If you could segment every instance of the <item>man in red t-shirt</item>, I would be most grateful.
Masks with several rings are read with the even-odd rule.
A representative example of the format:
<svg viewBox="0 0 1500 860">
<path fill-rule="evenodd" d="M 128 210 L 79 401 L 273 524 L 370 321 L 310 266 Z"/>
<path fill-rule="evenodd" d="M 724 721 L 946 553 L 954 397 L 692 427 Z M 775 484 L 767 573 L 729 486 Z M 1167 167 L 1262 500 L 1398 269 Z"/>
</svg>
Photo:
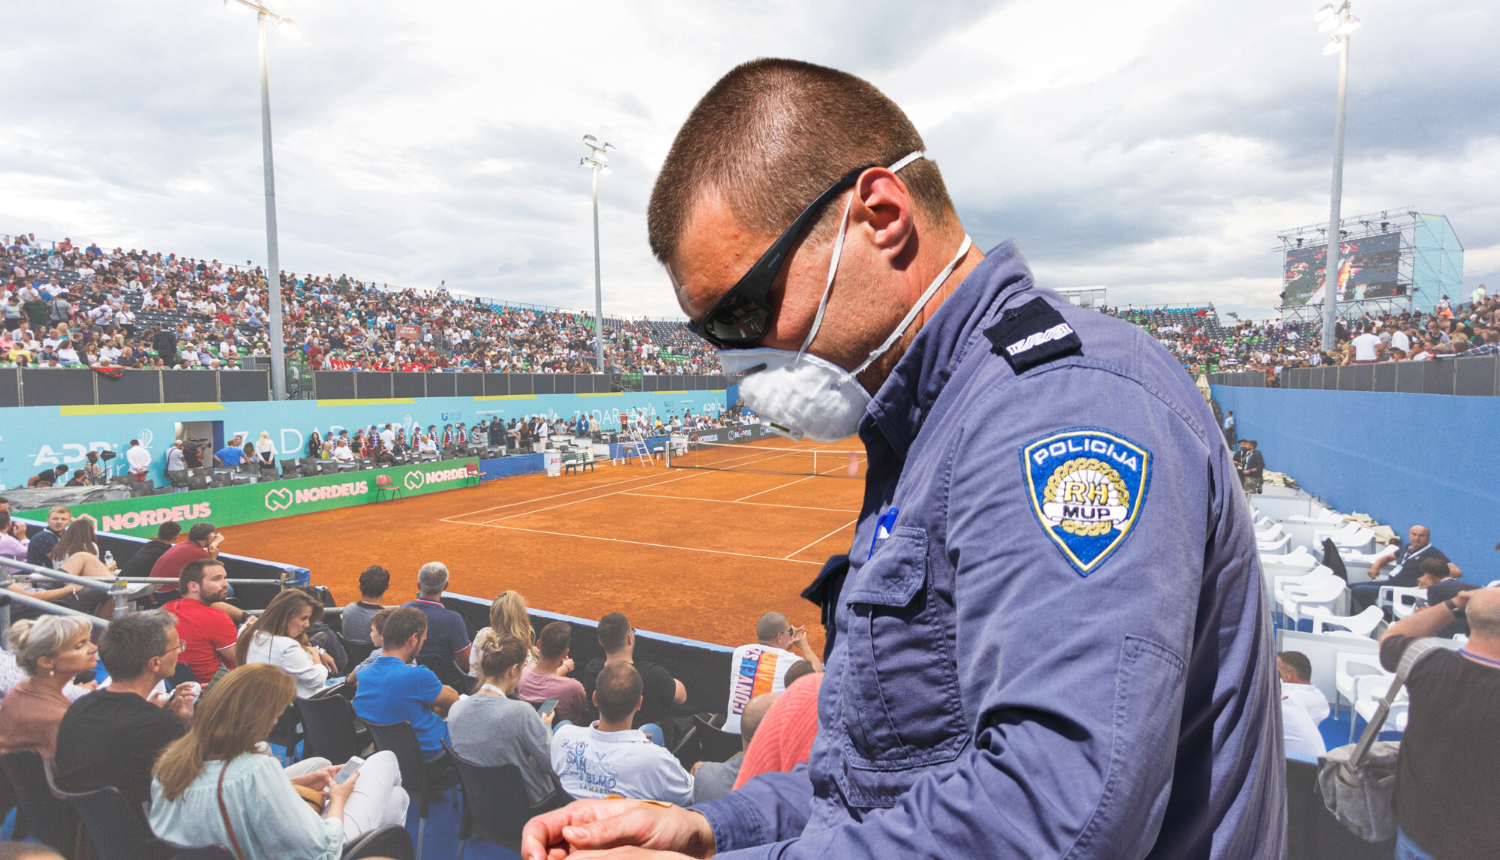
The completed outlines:
<svg viewBox="0 0 1500 860">
<path fill-rule="evenodd" d="M 213 605 L 224 600 L 228 593 L 227 573 L 223 565 L 214 559 L 198 559 L 183 566 L 179 579 L 180 599 L 169 602 L 164 608 L 178 618 L 176 629 L 185 648 L 178 661 L 189 666 L 198 682 L 204 686 L 215 680 L 219 672 L 226 672 L 236 666 L 234 653 L 237 639 L 237 629 L 226 613 Z"/>
<path fill-rule="evenodd" d="M 178 579 L 185 566 L 192 561 L 217 558 L 223 538 L 211 523 L 199 523 L 192 526 L 188 533 L 188 540 L 170 547 L 152 566 L 149 576 L 155 578 Z M 169 600 L 183 595 L 174 594 L 175 588 L 164 586 L 156 593 Z"/>
</svg>

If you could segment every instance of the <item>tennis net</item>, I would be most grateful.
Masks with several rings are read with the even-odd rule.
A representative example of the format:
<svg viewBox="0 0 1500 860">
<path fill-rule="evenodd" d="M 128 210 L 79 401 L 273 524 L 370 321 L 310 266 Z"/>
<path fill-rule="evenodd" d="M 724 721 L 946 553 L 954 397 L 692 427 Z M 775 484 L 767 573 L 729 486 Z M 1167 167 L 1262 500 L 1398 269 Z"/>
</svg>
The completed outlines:
<svg viewBox="0 0 1500 860">
<path fill-rule="evenodd" d="M 866 452 L 843 449 L 799 449 L 691 441 L 678 437 L 666 446 L 667 466 L 675 468 L 700 469 L 754 473 L 863 478 L 867 470 Z"/>
</svg>

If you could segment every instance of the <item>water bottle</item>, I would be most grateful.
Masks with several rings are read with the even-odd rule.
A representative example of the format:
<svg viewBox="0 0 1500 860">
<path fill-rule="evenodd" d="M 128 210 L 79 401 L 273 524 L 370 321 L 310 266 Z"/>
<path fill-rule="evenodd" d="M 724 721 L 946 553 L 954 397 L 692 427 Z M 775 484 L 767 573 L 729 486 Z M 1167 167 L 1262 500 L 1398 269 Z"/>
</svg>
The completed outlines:
<svg viewBox="0 0 1500 860">
<path fill-rule="evenodd" d="M 103 560 L 107 567 L 114 568 L 114 558 L 111 551 L 105 551 Z"/>
</svg>

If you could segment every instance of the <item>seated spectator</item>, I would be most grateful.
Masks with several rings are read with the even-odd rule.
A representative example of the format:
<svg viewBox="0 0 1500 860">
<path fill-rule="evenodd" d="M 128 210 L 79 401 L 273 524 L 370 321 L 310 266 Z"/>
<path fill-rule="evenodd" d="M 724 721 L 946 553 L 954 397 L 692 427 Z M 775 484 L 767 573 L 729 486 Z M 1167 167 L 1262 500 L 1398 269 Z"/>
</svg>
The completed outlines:
<svg viewBox="0 0 1500 860">
<path fill-rule="evenodd" d="M 733 789 L 744 760 L 745 752 L 749 747 L 754 735 L 765 715 L 780 697 L 781 693 L 767 693 L 756 696 L 745 708 L 740 716 L 740 731 L 743 748 L 726 762 L 700 762 L 691 770 L 694 777 L 694 804 L 704 803 L 729 793 Z"/>
<path fill-rule="evenodd" d="M 1449 564 L 1436 558 L 1423 560 L 1420 567 L 1422 574 L 1417 581 L 1417 587 L 1427 588 L 1425 606 L 1438 605 L 1460 593 L 1482 587 L 1476 584 L 1462 581 Z M 1439 631 L 1438 636 L 1444 638 L 1451 638 L 1456 635 L 1470 635 L 1469 626 L 1466 619 L 1460 617 L 1451 625 Z"/>
<path fill-rule="evenodd" d="M 339 858 L 346 842 L 377 828 L 404 822 L 410 798 L 401 787 L 400 770 L 394 752 L 376 752 L 342 784 L 332 781 L 338 769 L 323 758 L 310 758 L 283 770 L 276 758 L 255 751 L 296 695 L 292 678 L 271 666 L 242 666 L 202 697 L 190 732 L 167 747 L 155 766 L 149 824 L 157 837 L 185 846 L 227 845 L 242 860 L 285 860 L 289 858 Z M 305 789 L 322 809 L 316 813 L 298 788 Z"/>
<path fill-rule="evenodd" d="M 1431 532 L 1426 526 L 1414 525 L 1409 530 L 1407 547 L 1395 551 L 1394 562 L 1399 568 L 1388 580 L 1350 584 L 1351 614 L 1357 614 L 1377 602 L 1381 587 L 1415 587 L 1421 575 L 1421 563 L 1427 559 L 1436 559 L 1448 564 L 1454 576 L 1462 576 L 1462 571 L 1452 564 L 1443 552 L 1431 544 Z M 1376 580 L 1382 567 L 1388 559 L 1384 554 L 1373 562 L 1367 572 L 1369 579 Z"/>
<path fill-rule="evenodd" d="M 188 539 L 167 549 L 152 567 L 149 576 L 167 579 L 177 579 L 184 567 L 192 561 L 217 558 L 224 538 L 211 523 L 198 523 L 189 528 Z M 172 588 L 165 588 L 157 591 L 158 602 L 177 598 Z"/>
<path fill-rule="evenodd" d="M 601 717 L 589 727 L 569 725 L 555 729 L 551 747 L 551 765 L 566 792 L 576 798 L 603 798 L 613 794 L 633 799 L 662 801 L 685 806 L 692 804 L 694 780 L 671 753 L 651 741 L 642 731 L 630 728 L 643 702 L 642 676 L 627 662 L 607 663 L 598 676 L 592 700 Z"/>
<path fill-rule="evenodd" d="M 139 548 L 125 564 L 121 570 L 121 576 L 131 578 L 149 578 L 157 561 L 172 547 L 182 530 L 180 523 L 173 521 L 166 521 L 159 526 L 155 538 Z"/>
<path fill-rule="evenodd" d="M 112 785 L 136 809 L 150 799 L 151 772 L 159 753 L 170 743 L 183 736 L 193 716 L 196 691 L 194 684 L 180 684 L 169 694 L 155 692 L 158 685 L 174 674 L 180 646 L 175 617 L 161 609 L 126 615 L 111 622 L 99 644 L 99 656 L 110 676 L 110 685 L 84 696 L 66 711 L 58 731 L 55 763 L 57 784 L 68 792 L 85 792 Z"/>
<path fill-rule="evenodd" d="M 534 666 L 526 666 L 520 674 L 516 693 L 522 701 L 535 704 L 551 699 L 557 699 L 556 713 L 559 719 L 575 723 L 586 723 L 590 717 L 588 702 L 582 683 L 566 675 L 574 667 L 569 655 L 572 627 L 565 622 L 555 621 L 543 628 L 539 644 L 541 656 Z"/>
<path fill-rule="evenodd" d="M 1284 651 L 1279 654 L 1277 663 L 1283 697 L 1299 704 L 1308 714 L 1315 726 L 1320 723 L 1330 714 L 1330 705 L 1324 694 L 1311 684 L 1311 662 L 1302 652 Z"/>
<path fill-rule="evenodd" d="M 1316 724 L 1302 705 L 1286 694 L 1284 685 L 1281 705 L 1284 746 L 1284 752 L 1288 755 L 1306 760 L 1315 761 L 1327 752 L 1326 744 Z"/>
<path fill-rule="evenodd" d="M 1380 645 L 1381 665 L 1395 672 L 1408 646 L 1417 639 L 1434 636 L 1460 617 L 1467 617 L 1472 636 L 1462 650 L 1434 649 L 1411 667 L 1406 686 L 1410 701 L 1409 720 L 1400 744 L 1394 806 L 1398 825 L 1396 856 L 1405 860 L 1495 856 L 1494 813 L 1500 806 L 1500 733 L 1495 732 L 1495 715 L 1500 713 L 1500 587 L 1469 590 L 1396 621 L 1382 636 Z"/>
<path fill-rule="evenodd" d="M 492 602 L 489 613 L 490 625 L 480 630 L 474 638 L 474 646 L 469 655 L 470 674 L 478 674 L 478 652 L 489 637 L 501 638 L 510 637 L 519 639 L 528 645 L 527 666 L 535 665 L 537 652 L 534 644 L 535 638 L 524 598 L 512 589 L 498 595 Z"/>
<path fill-rule="evenodd" d="M 386 608 L 376 613 L 371 620 L 370 631 L 371 640 L 374 647 L 370 654 L 360 663 L 351 668 L 346 678 L 347 682 L 357 683 L 356 675 L 362 669 L 374 663 L 381 655 L 384 642 L 383 637 L 384 626 L 387 619 L 395 612 L 397 608 Z"/>
<path fill-rule="evenodd" d="M 390 574 L 383 566 L 373 565 L 359 575 L 360 599 L 345 606 L 342 616 L 342 634 L 346 643 L 367 645 L 373 642 L 370 635 L 371 623 L 375 615 L 383 609 L 382 599 L 389 587 Z"/>
<path fill-rule="evenodd" d="M 30 564 L 42 567 L 52 567 L 50 555 L 62 535 L 72 521 L 71 510 L 64 506 L 50 508 L 45 528 L 31 536 L 27 552 L 26 561 Z"/>
<path fill-rule="evenodd" d="M 541 717 L 535 708 L 514 698 L 529 648 L 520 639 L 505 637 L 491 640 L 482 648 L 479 675 L 482 684 L 476 693 L 454 704 L 449 713 L 447 721 L 454 751 L 466 760 L 481 766 L 516 765 L 521 771 L 530 805 L 534 808 L 546 802 L 555 792 L 550 763 L 550 728 L 558 711 Z"/>
<path fill-rule="evenodd" d="M 661 666 L 645 661 L 634 661 L 633 656 L 636 641 L 635 632 L 624 613 L 609 613 L 600 620 L 597 630 L 598 641 L 606 654 L 605 658 L 592 660 L 579 677 L 592 701 L 596 679 L 607 666 L 617 664 L 634 665 L 642 680 L 643 704 L 634 718 L 636 728 L 672 725 L 673 706 L 685 703 L 687 694 L 684 685 Z M 658 743 L 676 742 L 675 734 L 669 739 L 663 734 Z"/>
<path fill-rule="evenodd" d="M 330 673 L 337 672 L 337 665 L 331 656 L 307 642 L 306 632 L 316 618 L 321 619 L 324 610 L 316 600 L 298 589 L 287 589 L 276 595 L 264 611 L 240 632 L 235 649 L 236 664 L 264 663 L 275 665 L 295 679 L 297 698 L 309 698 L 323 691 Z"/>
<path fill-rule="evenodd" d="M 8 633 L 9 644 L 18 664 L 28 677 L 14 686 L 0 701 L 0 755 L 25 750 L 34 750 L 46 761 L 54 758 L 58 727 L 70 703 L 61 691 L 78 674 L 95 668 L 97 648 L 90 640 L 91 626 L 87 620 L 76 616 L 47 615 L 35 620 L 14 621 Z"/>
<path fill-rule="evenodd" d="M 179 577 L 179 592 L 184 596 L 168 603 L 163 607 L 177 618 L 177 632 L 185 644 L 180 661 L 188 665 L 198 683 L 207 686 L 237 665 L 235 654 L 238 639 L 234 623 L 226 613 L 218 607 L 227 595 L 227 574 L 222 564 L 212 559 L 197 559 L 184 566 Z"/>
<path fill-rule="evenodd" d="M 449 582 L 449 571 L 441 562 L 429 562 L 420 568 L 418 574 L 419 598 L 405 603 L 402 607 L 418 609 L 426 616 L 428 623 L 428 634 L 418 659 L 430 659 L 438 662 L 442 669 L 453 666 L 454 675 L 444 680 L 457 683 L 462 674 L 461 668 L 470 665 L 471 644 L 465 623 L 458 613 L 442 605 L 441 597 Z"/>
<path fill-rule="evenodd" d="M 731 661 L 730 692 L 723 731 L 738 734 L 740 715 L 751 699 L 762 694 L 783 691 L 785 673 L 795 663 L 806 659 L 816 671 L 822 667 L 815 652 L 808 642 L 805 627 L 793 627 L 785 615 L 775 611 L 762 614 L 756 625 L 757 643 L 736 648 Z M 790 651 L 795 646 L 802 656 Z"/>
<path fill-rule="evenodd" d="M 425 666 L 410 665 L 421 651 L 427 637 L 428 617 L 415 608 L 401 607 L 385 620 L 384 644 L 378 658 L 359 672 L 357 691 L 353 703 L 356 714 L 366 722 L 383 725 L 405 722 L 411 723 L 425 757 L 431 759 L 441 754 L 441 741 L 449 737 L 443 717 L 458 699 L 457 691 L 440 682 L 435 674 Z"/>
<path fill-rule="evenodd" d="M 745 755 L 734 785 L 736 791 L 754 777 L 763 773 L 791 771 L 796 765 L 807 762 L 818 733 L 817 703 L 820 688 L 825 676 L 823 672 L 809 672 L 805 677 L 798 671 L 783 693 L 763 718 Z"/>
<path fill-rule="evenodd" d="M 13 521 L 8 511 L 0 511 L 0 557 L 7 558 L 18 561 L 25 561 L 29 544 L 25 524 L 18 521 Z"/>
<path fill-rule="evenodd" d="M 322 588 L 310 585 L 294 587 L 309 596 L 319 608 L 314 614 L 312 621 L 305 634 L 307 643 L 326 653 L 332 660 L 331 674 L 340 674 L 349 661 L 342 640 L 329 624 L 323 598 L 326 591 Z"/>
<path fill-rule="evenodd" d="M 350 447 L 348 437 L 340 436 L 335 442 L 332 451 L 332 459 L 342 462 L 352 462 L 355 458 L 354 453 Z"/>
<path fill-rule="evenodd" d="M 94 521 L 91 517 L 80 517 L 72 521 L 54 546 L 48 557 L 54 569 L 74 576 L 112 579 L 117 575 L 113 564 L 102 561 L 96 539 Z"/>
</svg>

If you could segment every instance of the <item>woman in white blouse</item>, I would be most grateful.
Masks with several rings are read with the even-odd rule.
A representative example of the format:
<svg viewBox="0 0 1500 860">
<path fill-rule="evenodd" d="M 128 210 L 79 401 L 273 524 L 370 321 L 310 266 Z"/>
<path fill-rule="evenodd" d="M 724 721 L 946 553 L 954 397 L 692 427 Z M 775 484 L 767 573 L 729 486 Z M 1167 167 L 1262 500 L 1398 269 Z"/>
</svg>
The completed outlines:
<svg viewBox="0 0 1500 860">
<path fill-rule="evenodd" d="M 256 452 L 260 460 L 263 465 L 273 465 L 274 461 L 275 451 L 274 444 L 271 439 L 268 432 L 262 431 L 256 445 Z"/>
<path fill-rule="evenodd" d="M 346 843 L 369 831 L 405 821 L 409 800 L 401 785 L 399 764 L 391 751 L 377 752 L 343 783 L 332 782 L 338 768 L 323 758 L 310 758 L 283 770 L 276 758 L 255 751 L 295 696 L 291 678 L 267 666 L 241 666 L 213 686 L 198 703 L 191 731 L 165 749 L 155 765 L 149 822 L 154 835 L 184 846 L 223 845 L 244 860 L 338 860 Z"/>
<path fill-rule="evenodd" d="M 276 666 L 294 678 L 297 698 L 310 698 L 323 690 L 331 671 L 338 671 L 333 658 L 307 641 L 306 632 L 311 625 L 322 618 L 323 608 L 307 593 L 289 588 L 277 595 L 254 622 L 245 626 L 236 645 L 236 658 L 239 665 L 264 663 Z"/>
</svg>

